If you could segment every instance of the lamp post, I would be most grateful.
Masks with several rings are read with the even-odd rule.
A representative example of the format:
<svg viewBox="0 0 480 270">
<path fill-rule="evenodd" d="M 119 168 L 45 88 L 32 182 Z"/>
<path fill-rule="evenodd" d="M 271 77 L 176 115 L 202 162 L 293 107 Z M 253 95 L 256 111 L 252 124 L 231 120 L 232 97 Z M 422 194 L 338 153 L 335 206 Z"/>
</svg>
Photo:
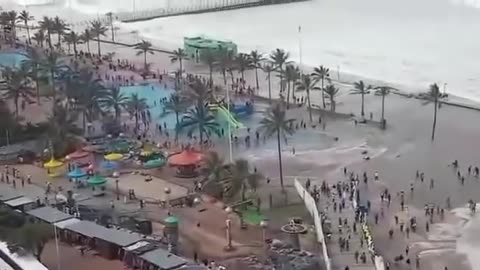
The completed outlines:
<svg viewBox="0 0 480 270">
<path fill-rule="evenodd" d="M 119 200 L 120 200 L 119 184 L 119 179 L 117 179 L 115 180 L 116 188 L 116 199 Z M 115 173 L 114 171 L 114 177 L 115 175 L 116 171 Z"/>
<path fill-rule="evenodd" d="M 225 210 L 227 214 L 226 223 L 226 236 L 227 244 L 224 249 L 226 250 L 224 251 L 229 251 L 233 250 L 232 242 L 231 225 L 231 221 L 229 218 L 229 214 L 234 210 L 230 207 L 227 207 Z"/>
<path fill-rule="evenodd" d="M 268 254 L 267 253 L 267 246 L 268 248 L 267 241 L 267 230 L 269 225 L 268 220 L 265 219 L 260 222 L 260 226 L 262 229 L 262 238 L 265 255 L 265 259 L 267 259 Z"/>
<path fill-rule="evenodd" d="M 166 196 L 165 200 L 166 198 L 167 210 L 167 214 L 170 215 L 170 197 L 171 189 L 169 187 L 165 187 L 164 190 Z"/>
</svg>

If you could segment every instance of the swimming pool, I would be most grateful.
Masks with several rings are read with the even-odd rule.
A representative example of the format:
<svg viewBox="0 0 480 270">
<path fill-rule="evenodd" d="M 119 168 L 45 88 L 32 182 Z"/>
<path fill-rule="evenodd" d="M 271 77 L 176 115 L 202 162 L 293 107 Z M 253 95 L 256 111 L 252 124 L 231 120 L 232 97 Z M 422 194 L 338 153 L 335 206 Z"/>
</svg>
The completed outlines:
<svg viewBox="0 0 480 270">
<path fill-rule="evenodd" d="M 137 94 L 141 98 L 146 99 L 153 122 L 163 125 L 165 123 L 168 129 L 174 129 L 176 125 L 176 118 L 175 114 L 162 115 L 164 111 L 164 105 L 159 101 L 165 98 L 168 100 L 175 91 L 171 89 L 168 89 L 159 84 L 146 84 L 144 85 L 127 86 L 119 88 L 122 94 L 129 97 L 133 94 Z"/>
<path fill-rule="evenodd" d="M 17 53 L 13 52 L 11 53 L 0 53 L 0 66 L 8 67 L 12 68 L 16 68 L 20 67 L 21 63 L 28 58 L 27 57 L 27 56 L 21 53 Z"/>
</svg>

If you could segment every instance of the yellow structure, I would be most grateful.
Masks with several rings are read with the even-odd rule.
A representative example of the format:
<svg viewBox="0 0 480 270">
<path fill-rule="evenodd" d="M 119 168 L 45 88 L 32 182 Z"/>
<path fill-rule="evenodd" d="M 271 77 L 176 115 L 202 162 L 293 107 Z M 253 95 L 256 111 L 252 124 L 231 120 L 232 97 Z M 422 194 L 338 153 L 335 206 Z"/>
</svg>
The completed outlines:
<svg viewBox="0 0 480 270">
<path fill-rule="evenodd" d="M 56 160 L 52 157 L 49 162 L 44 163 L 44 167 L 45 169 L 46 167 L 48 176 L 53 177 L 57 177 L 63 175 L 65 172 L 64 163 L 60 161 Z"/>
<path fill-rule="evenodd" d="M 123 155 L 118 153 L 112 153 L 104 156 L 105 160 L 110 161 L 120 161 L 123 157 Z"/>
</svg>

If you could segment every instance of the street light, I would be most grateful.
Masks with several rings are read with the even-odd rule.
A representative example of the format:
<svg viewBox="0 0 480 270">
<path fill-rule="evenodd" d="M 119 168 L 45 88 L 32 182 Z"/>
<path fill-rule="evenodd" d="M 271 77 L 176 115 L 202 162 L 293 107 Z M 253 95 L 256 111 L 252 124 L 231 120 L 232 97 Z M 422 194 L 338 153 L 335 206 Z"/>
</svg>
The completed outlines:
<svg viewBox="0 0 480 270">
<path fill-rule="evenodd" d="M 227 207 L 225 210 L 226 214 L 227 212 L 226 225 L 226 234 L 227 244 L 224 249 L 226 250 L 224 251 L 229 251 L 233 250 L 232 241 L 231 225 L 231 221 L 229 218 L 229 214 L 232 213 L 233 209 L 231 207 Z"/>
<path fill-rule="evenodd" d="M 116 199 L 119 200 L 120 200 L 119 185 L 119 179 L 117 179 L 115 180 L 116 188 Z M 116 173 L 115 171 L 114 174 Z M 114 176 L 115 178 L 115 175 Z"/>
<path fill-rule="evenodd" d="M 264 250 L 265 254 L 265 258 L 267 258 L 267 246 L 268 248 L 267 241 L 267 231 L 269 224 L 268 220 L 264 219 L 260 222 L 260 226 L 262 229 L 262 237 Z"/>
</svg>

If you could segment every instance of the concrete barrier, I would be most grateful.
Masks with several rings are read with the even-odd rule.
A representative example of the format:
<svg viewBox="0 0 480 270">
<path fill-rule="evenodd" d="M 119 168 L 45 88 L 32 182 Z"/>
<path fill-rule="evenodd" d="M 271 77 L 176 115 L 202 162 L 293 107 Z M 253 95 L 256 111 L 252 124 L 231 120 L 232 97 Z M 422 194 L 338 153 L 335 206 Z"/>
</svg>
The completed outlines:
<svg viewBox="0 0 480 270">
<path fill-rule="evenodd" d="M 314 199 L 310 194 L 296 178 L 294 181 L 294 185 L 297 191 L 297 192 L 304 202 L 307 209 L 314 221 L 314 224 L 317 237 L 317 241 L 322 244 L 322 255 L 327 270 L 331 270 L 331 260 L 329 256 L 326 244 L 322 226 L 321 215 L 320 215 Z"/>
</svg>

